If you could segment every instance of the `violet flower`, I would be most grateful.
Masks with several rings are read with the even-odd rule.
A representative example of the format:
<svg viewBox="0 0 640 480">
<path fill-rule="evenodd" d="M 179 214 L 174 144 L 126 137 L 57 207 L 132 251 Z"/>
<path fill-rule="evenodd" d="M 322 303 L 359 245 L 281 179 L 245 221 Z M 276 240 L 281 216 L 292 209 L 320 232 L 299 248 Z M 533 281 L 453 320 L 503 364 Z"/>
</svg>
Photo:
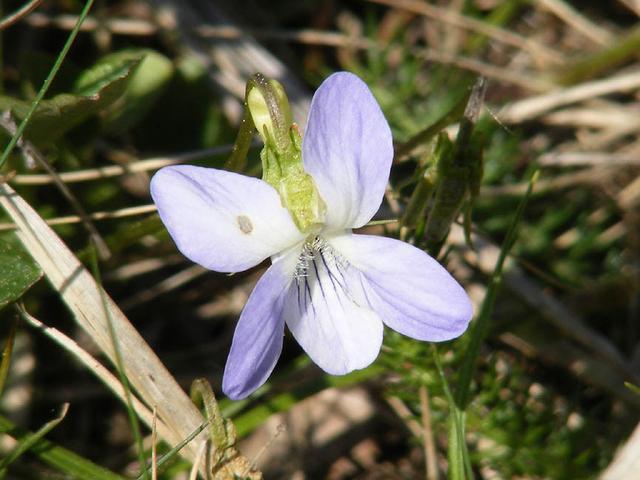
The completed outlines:
<svg viewBox="0 0 640 480">
<path fill-rule="evenodd" d="M 388 238 L 352 233 L 352 229 L 364 226 L 378 210 L 388 181 L 393 154 L 391 130 L 366 84 L 353 74 L 341 72 L 327 78 L 314 94 L 302 146 L 302 161 L 305 171 L 311 175 L 325 209 L 322 220 L 314 225 L 313 231 L 303 233 L 296 225 L 276 189 L 262 180 L 226 171 L 192 166 L 172 166 L 161 169 L 152 179 L 151 192 L 161 218 L 181 252 L 191 260 L 209 269 L 221 272 L 239 272 L 255 266 L 270 256 L 272 264 L 258 282 L 240 316 L 224 372 L 223 390 L 231 399 L 241 399 L 253 392 L 267 380 L 281 354 L 285 323 L 298 342 L 316 364 L 329 374 L 340 375 L 367 367 L 377 358 L 383 339 L 383 325 L 418 340 L 443 341 L 457 337 L 465 331 L 472 315 L 472 306 L 464 290 L 440 264 L 424 252 L 406 243 Z"/>
</svg>

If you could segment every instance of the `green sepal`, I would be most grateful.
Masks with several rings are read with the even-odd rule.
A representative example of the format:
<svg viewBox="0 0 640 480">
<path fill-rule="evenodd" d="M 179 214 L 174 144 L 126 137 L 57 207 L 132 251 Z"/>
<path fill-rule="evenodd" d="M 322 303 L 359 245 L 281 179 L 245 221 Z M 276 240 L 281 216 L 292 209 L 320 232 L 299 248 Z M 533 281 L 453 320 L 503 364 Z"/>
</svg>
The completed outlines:
<svg viewBox="0 0 640 480">
<path fill-rule="evenodd" d="M 245 115 L 245 122 L 250 118 L 264 142 L 264 146 L 260 156 L 263 170 L 263 180 L 275 188 L 279 195 L 283 206 L 287 208 L 297 228 L 304 233 L 312 233 L 318 230 L 325 220 L 326 206 L 317 189 L 314 180 L 304 169 L 302 154 L 302 139 L 296 124 L 292 122 L 292 117 L 288 100 L 282 86 L 276 80 L 269 80 L 257 73 L 248 83 L 247 88 L 245 106 L 251 115 Z M 246 142 L 246 135 L 239 133 L 238 138 Z M 236 146 L 239 153 L 244 150 L 245 146 Z M 246 131 L 247 125 L 245 124 L 242 131 Z"/>
</svg>

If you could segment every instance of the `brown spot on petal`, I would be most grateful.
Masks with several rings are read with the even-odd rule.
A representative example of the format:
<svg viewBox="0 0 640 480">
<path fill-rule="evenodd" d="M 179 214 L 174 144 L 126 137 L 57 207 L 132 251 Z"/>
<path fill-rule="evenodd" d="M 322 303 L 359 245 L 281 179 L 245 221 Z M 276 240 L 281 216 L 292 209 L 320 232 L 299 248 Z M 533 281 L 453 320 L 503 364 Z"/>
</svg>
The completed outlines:
<svg viewBox="0 0 640 480">
<path fill-rule="evenodd" d="M 237 215 L 237 220 L 238 226 L 241 232 L 245 234 L 250 234 L 253 230 L 253 226 L 251 221 L 248 216 L 243 215 L 239 215 L 238 217 Z"/>
</svg>

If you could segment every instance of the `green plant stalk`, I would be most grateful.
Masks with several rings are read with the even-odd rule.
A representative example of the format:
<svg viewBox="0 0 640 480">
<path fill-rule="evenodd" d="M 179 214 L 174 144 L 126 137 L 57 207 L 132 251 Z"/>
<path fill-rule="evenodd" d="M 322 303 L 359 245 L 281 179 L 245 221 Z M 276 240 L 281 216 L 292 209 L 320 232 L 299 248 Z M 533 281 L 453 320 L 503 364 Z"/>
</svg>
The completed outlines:
<svg viewBox="0 0 640 480">
<path fill-rule="evenodd" d="M 86 4 L 81 12 L 75 25 L 49 73 L 31 105 L 29 110 L 15 132 L 0 158 L 0 167 L 1 169 L 22 136 L 32 116 L 48 90 L 63 62 L 80 30 L 82 24 L 89 12 L 95 0 L 87 0 Z"/>
<path fill-rule="evenodd" d="M 42 461 L 48 465 L 65 473 L 76 480 L 124 480 L 124 478 L 64 448 L 59 446 L 48 440 L 40 438 L 30 447 L 30 452 L 36 456 Z M 20 429 L 14 424 L 3 416 L 0 416 L 0 433 L 3 433 L 19 441 L 33 434 Z"/>
<path fill-rule="evenodd" d="M 459 421 L 455 407 L 450 411 L 450 415 L 448 421 L 448 447 L 447 451 L 448 469 L 448 478 L 451 480 L 465 480 L 464 462 L 462 455 L 462 447 L 460 443 L 460 437 L 458 425 Z"/>
<path fill-rule="evenodd" d="M 8 375 L 15 338 L 15 335 L 17 327 L 17 322 L 14 321 L 11 326 L 9 333 L 6 340 L 5 347 L 2 353 L 2 359 L 0 363 L 0 398 L 4 389 L 5 383 Z"/>
<path fill-rule="evenodd" d="M 137 448 L 140 464 L 140 468 L 143 470 L 142 475 L 145 480 L 148 478 L 146 469 L 144 467 L 146 460 L 144 453 L 144 449 L 140 426 L 138 420 L 131 398 L 131 388 L 125 372 L 122 357 L 117 339 L 117 334 L 114 328 L 110 313 L 106 303 L 106 299 L 104 295 L 104 289 L 100 288 L 101 297 L 104 313 L 108 323 L 110 336 L 113 346 L 117 373 L 124 390 L 126 401 L 127 412 L 133 435 Z M 102 287 L 100 272 L 98 264 L 96 248 L 93 245 L 91 260 L 91 267 L 93 275 L 98 285 Z"/>
<path fill-rule="evenodd" d="M 245 99 L 244 106 L 244 111 L 239 130 L 230 156 L 225 163 L 223 168 L 226 170 L 236 172 L 241 172 L 245 170 L 247 162 L 247 155 L 253 139 L 253 133 L 255 129 L 254 124 Z"/>
<path fill-rule="evenodd" d="M 577 61 L 572 65 L 563 67 L 562 71 L 556 76 L 556 81 L 562 85 L 568 86 L 576 84 L 588 79 L 596 77 L 603 73 L 621 65 L 639 56 L 640 54 L 640 27 L 636 27 L 610 45 L 605 47 L 599 51 Z"/>
<path fill-rule="evenodd" d="M 455 398 L 457 407 L 462 411 L 466 410 L 470 397 L 470 388 L 475 371 L 481 343 L 485 338 L 489 328 L 489 321 L 492 313 L 495 300 L 501 283 L 504 263 L 517 237 L 518 229 L 525 208 L 529 200 L 538 177 L 538 171 L 535 171 L 530 179 L 527 190 L 519 204 L 509 228 L 489 283 L 486 294 L 479 312 L 469 335 L 469 342 L 465 349 L 465 353 L 461 367 L 458 382 L 458 387 Z"/>
<path fill-rule="evenodd" d="M 210 438 L 213 444 L 217 448 L 223 448 L 227 446 L 227 436 L 223 418 L 218 405 L 214 394 L 208 382 L 202 378 L 197 378 L 193 383 L 191 389 L 191 398 L 194 403 L 204 405 L 205 417 L 208 421 L 210 426 Z"/>
<path fill-rule="evenodd" d="M 448 450 L 447 454 L 449 463 L 449 478 L 455 480 L 465 480 L 466 477 L 473 478 L 464 433 L 464 414 L 458 409 L 443 369 L 438 350 L 435 344 L 431 344 L 432 353 L 437 372 L 442 384 L 449 409 L 449 421 Z"/>
</svg>

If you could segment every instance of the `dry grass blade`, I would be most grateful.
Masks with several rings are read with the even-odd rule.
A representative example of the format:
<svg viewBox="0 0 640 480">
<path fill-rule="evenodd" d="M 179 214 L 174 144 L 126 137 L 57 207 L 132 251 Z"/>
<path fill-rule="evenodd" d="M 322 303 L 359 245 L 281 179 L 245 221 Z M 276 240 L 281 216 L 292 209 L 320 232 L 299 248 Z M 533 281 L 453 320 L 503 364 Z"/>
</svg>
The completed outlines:
<svg viewBox="0 0 640 480">
<path fill-rule="evenodd" d="M 114 211 L 94 212 L 87 216 L 92 220 L 103 220 L 121 218 L 125 217 L 141 215 L 157 211 L 155 204 L 151 204 L 133 207 L 129 207 Z M 58 217 L 44 220 L 47 225 L 51 226 L 73 224 L 82 222 L 84 220 L 79 216 L 73 215 L 71 216 Z M 19 225 L 12 223 L 0 223 L 0 232 L 2 231 L 15 230 Z"/>
<path fill-rule="evenodd" d="M 603 166 L 626 165 L 640 165 L 640 154 L 622 154 L 603 152 L 563 152 L 559 153 L 551 153 L 543 155 L 537 160 L 539 164 L 545 166 Z"/>
<path fill-rule="evenodd" d="M 124 403 L 126 402 L 124 389 L 118 379 L 105 367 L 72 339 L 68 337 L 57 329 L 47 326 L 24 310 L 20 308 L 20 313 L 22 317 L 26 322 L 46 335 L 72 355 L 79 361 L 101 381 L 112 392 Z M 133 407 L 138 415 L 148 426 L 152 425 L 153 419 L 152 412 L 139 400 L 135 397 L 132 398 Z M 161 422 L 160 426 L 160 430 L 164 430 L 163 438 L 168 435 L 165 424 Z"/>
<path fill-rule="evenodd" d="M 554 85 L 544 80 L 536 78 L 525 73 L 520 73 L 512 69 L 501 67 L 487 63 L 477 59 L 428 48 L 423 48 L 415 52 L 416 57 L 435 62 L 449 65 L 453 65 L 461 69 L 477 73 L 485 77 L 490 78 L 498 82 L 517 85 L 533 92 L 545 92 L 550 90 Z"/>
<path fill-rule="evenodd" d="M 200 160 L 211 156 L 230 152 L 233 145 L 225 145 L 217 147 L 189 152 L 176 156 L 150 158 L 133 162 L 126 165 L 112 165 L 90 169 L 58 173 L 60 179 L 66 183 L 72 183 L 104 179 L 134 173 L 156 170 L 165 166 L 178 164 L 191 161 Z M 48 174 L 18 174 L 11 179 L 11 183 L 17 185 L 42 185 L 55 183 L 53 177 Z"/>
<path fill-rule="evenodd" d="M 584 37 L 588 38 L 598 45 L 603 46 L 611 43 L 614 39 L 613 35 L 605 29 L 592 22 L 573 8 L 566 2 L 559 0 L 537 0 L 537 4 L 548 10 L 561 19 L 576 31 L 581 33 Z"/>
<path fill-rule="evenodd" d="M 147 20 L 127 18 L 101 18 L 99 21 L 96 17 L 87 16 L 80 29 L 82 31 L 94 31 L 99 28 L 106 28 L 111 33 L 132 36 L 149 36 L 157 33 L 157 26 Z M 64 14 L 53 16 L 48 15 L 44 13 L 36 12 L 28 16 L 25 20 L 30 26 L 39 28 L 48 27 L 54 27 L 65 30 L 71 30 L 77 22 L 77 15 Z"/>
<path fill-rule="evenodd" d="M 593 98 L 609 94 L 633 91 L 640 88 L 640 71 L 633 72 L 610 77 L 603 80 L 588 82 L 572 87 L 525 99 L 509 104 L 500 111 L 498 116 L 501 121 L 507 123 L 518 123 L 533 119 L 556 108 Z"/>
<path fill-rule="evenodd" d="M 619 4 L 620 3 L 636 14 L 636 15 L 640 16 L 640 0 L 618 0 Z"/>
<path fill-rule="evenodd" d="M 485 22 L 462 15 L 454 11 L 442 8 L 417 0 L 366 0 L 373 3 L 377 3 L 423 15 L 449 24 L 485 35 L 495 40 L 527 51 L 542 63 L 562 64 L 563 59 L 559 53 L 531 39 L 491 25 Z"/>
<path fill-rule="evenodd" d="M 194 27 L 195 33 L 203 38 L 234 40 L 244 38 L 248 35 L 263 39 L 288 41 L 297 43 L 338 47 L 353 46 L 354 40 L 357 47 L 366 48 L 374 44 L 370 40 L 362 38 L 354 39 L 339 32 L 326 31 L 309 29 L 295 30 L 273 29 L 256 29 L 240 28 L 230 25 L 215 26 L 204 24 Z M 87 17 L 80 30 L 87 31 L 94 31 L 99 28 L 105 28 L 112 34 L 132 36 L 150 36 L 158 33 L 157 25 L 144 19 L 122 18 L 109 18 L 98 20 L 92 17 Z M 26 18 L 27 23 L 34 27 L 53 27 L 65 30 L 71 30 L 77 21 L 77 16 L 67 14 L 52 16 L 41 13 L 35 13 Z"/>
<path fill-rule="evenodd" d="M 638 424 L 633 433 L 626 443 L 617 453 L 611 464 L 603 471 L 599 477 L 602 480 L 614 480 L 627 479 L 632 480 L 638 478 L 638 472 L 640 472 L 640 424 Z"/>
<path fill-rule="evenodd" d="M 160 419 L 168 426 L 166 441 L 174 445 L 184 439 L 204 421 L 203 417 L 161 362 L 117 306 L 95 281 L 92 276 L 60 239 L 28 204 L 9 185 L 1 184 L 0 189 L 0 203 L 18 227 L 17 235 L 35 260 L 40 264 L 53 288 L 58 291 L 80 325 L 113 362 L 115 353 L 109 331 L 109 319 L 118 335 L 117 341 L 121 351 L 125 372 L 135 390 L 149 405 L 157 405 Z M 184 455 L 193 461 L 197 452 L 194 444 L 185 446 Z M 111 319 L 105 317 L 105 307 Z"/>
</svg>

